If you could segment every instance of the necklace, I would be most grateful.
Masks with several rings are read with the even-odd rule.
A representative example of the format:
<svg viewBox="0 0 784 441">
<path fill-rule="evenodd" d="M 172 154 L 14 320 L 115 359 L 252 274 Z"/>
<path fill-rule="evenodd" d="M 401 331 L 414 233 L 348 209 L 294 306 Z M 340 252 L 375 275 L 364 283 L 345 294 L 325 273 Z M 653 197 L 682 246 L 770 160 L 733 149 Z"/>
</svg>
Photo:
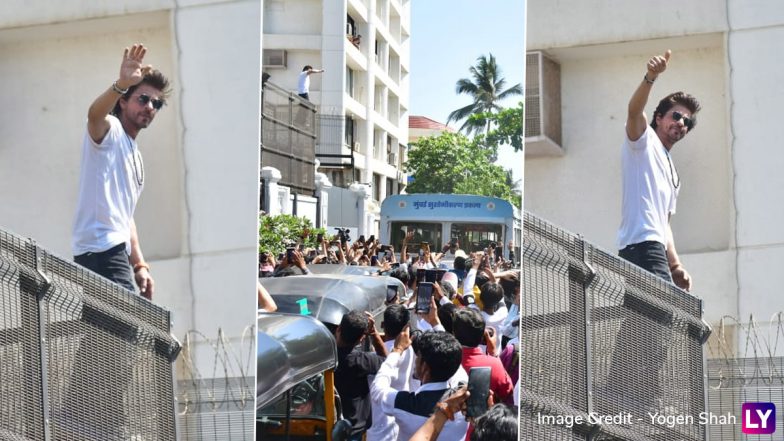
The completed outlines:
<svg viewBox="0 0 784 441">
<path fill-rule="evenodd" d="M 669 152 L 665 152 L 666 157 L 667 157 L 671 173 L 671 181 L 674 188 L 676 191 L 679 187 L 681 182 L 678 172 L 677 174 L 677 168 L 675 168 L 671 160 Z M 677 182 L 677 184 L 675 180 L 676 175 L 678 177 Z"/>
<path fill-rule="evenodd" d="M 138 150 L 133 148 L 133 143 L 127 133 L 125 133 L 126 138 L 128 141 L 129 148 L 133 156 L 133 161 L 134 175 L 136 182 L 139 187 L 143 186 L 144 180 L 144 169 L 143 160 L 141 154 Z"/>
</svg>

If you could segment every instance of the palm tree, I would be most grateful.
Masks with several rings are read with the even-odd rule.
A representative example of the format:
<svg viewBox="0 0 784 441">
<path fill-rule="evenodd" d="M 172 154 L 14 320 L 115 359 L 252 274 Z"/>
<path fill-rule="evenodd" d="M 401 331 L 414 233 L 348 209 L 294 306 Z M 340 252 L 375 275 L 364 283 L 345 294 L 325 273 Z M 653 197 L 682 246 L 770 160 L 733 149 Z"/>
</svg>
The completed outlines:
<svg viewBox="0 0 784 441">
<path fill-rule="evenodd" d="M 482 113 L 499 111 L 501 107 L 498 102 L 510 96 L 523 95 L 523 89 L 519 83 L 503 91 L 506 81 L 501 75 L 501 69 L 497 66 L 495 57 L 490 53 L 488 57 L 483 55 L 477 58 L 477 64 L 469 68 L 472 78 L 464 78 L 457 81 L 456 86 L 456 93 L 470 95 L 473 99 L 473 103 L 458 109 L 450 113 L 447 120 L 447 124 L 451 121 L 458 121 L 467 119 L 459 129 L 467 134 L 485 132 L 489 129 L 489 123 L 480 118 L 470 120 L 469 116 Z"/>
</svg>

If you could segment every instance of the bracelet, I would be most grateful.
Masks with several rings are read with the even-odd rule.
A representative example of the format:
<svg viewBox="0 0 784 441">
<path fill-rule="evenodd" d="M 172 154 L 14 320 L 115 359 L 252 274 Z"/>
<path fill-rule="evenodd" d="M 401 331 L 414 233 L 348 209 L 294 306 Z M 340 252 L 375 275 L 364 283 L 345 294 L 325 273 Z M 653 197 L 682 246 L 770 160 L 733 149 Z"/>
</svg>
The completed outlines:
<svg viewBox="0 0 784 441">
<path fill-rule="evenodd" d="M 450 420 L 454 420 L 454 413 L 445 402 L 438 402 L 435 407 L 436 410 L 440 411 Z"/>
<path fill-rule="evenodd" d="M 150 269 L 150 265 L 145 262 L 139 262 L 133 266 L 134 273 L 136 273 L 143 268 L 147 269 L 149 273 Z"/>
<path fill-rule="evenodd" d="M 128 92 L 129 88 L 127 88 L 123 89 L 118 86 L 117 81 L 114 81 L 112 84 L 112 90 L 117 93 L 121 95 L 125 95 Z"/>
<path fill-rule="evenodd" d="M 648 83 L 649 84 L 653 84 L 655 81 L 655 79 L 653 80 L 648 79 L 647 74 L 647 72 L 644 76 L 644 81 Z"/>
</svg>

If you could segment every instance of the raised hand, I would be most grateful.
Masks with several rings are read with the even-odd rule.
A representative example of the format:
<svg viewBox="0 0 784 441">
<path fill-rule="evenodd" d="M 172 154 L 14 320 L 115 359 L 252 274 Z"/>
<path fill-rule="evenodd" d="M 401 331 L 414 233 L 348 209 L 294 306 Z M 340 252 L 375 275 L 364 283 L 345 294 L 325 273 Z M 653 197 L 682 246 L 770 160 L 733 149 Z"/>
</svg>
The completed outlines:
<svg viewBox="0 0 784 441">
<path fill-rule="evenodd" d="M 140 83 L 146 74 L 152 71 L 152 65 L 143 65 L 142 62 L 147 50 L 143 45 L 138 43 L 131 46 L 131 48 L 125 48 L 118 81 L 118 87 L 125 89 Z"/>
<path fill-rule="evenodd" d="M 647 66 L 648 73 L 647 78 L 652 81 L 656 79 L 657 76 L 665 71 L 669 60 L 671 55 L 671 50 L 668 49 L 663 55 L 654 56 L 648 61 Z"/>
</svg>

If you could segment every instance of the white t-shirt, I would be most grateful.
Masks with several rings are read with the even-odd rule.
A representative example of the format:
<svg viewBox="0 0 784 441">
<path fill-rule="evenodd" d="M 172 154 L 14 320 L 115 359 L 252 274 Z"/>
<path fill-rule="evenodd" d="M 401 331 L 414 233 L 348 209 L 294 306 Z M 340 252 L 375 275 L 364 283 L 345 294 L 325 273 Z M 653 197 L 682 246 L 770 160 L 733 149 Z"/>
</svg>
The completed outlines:
<svg viewBox="0 0 784 441">
<path fill-rule="evenodd" d="M 310 82 L 309 71 L 303 71 L 299 74 L 298 81 L 298 94 L 302 94 L 309 93 L 309 88 Z"/>
<path fill-rule="evenodd" d="M 130 253 L 130 225 L 138 199 L 143 189 L 144 172 L 142 158 L 137 145 L 125 132 L 119 120 L 111 114 L 108 118 L 110 129 L 100 144 L 96 144 L 86 132 L 83 141 L 78 199 L 72 238 L 72 251 L 74 256 L 90 252 L 102 252 L 122 243 L 126 243 L 126 252 Z"/>
<path fill-rule="evenodd" d="M 502 333 L 501 331 L 502 325 L 508 314 L 507 306 L 500 306 L 492 315 L 484 311 L 480 311 L 483 318 L 484 318 L 486 327 L 492 327 L 495 331 L 496 349 L 495 353 L 487 355 L 499 356 L 503 348 L 501 347 L 502 337 Z"/>
<path fill-rule="evenodd" d="M 679 178 L 668 152 L 653 129 L 649 125 L 637 141 L 630 141 L 627 136 L 622 148 L 621 158 L 623 191 L 622 196 L 622 220 L 618 233 L 616 245 L 620 250 L 629 245 L 647 241 L 655 241 L 667 245 L 667 227 L 670 215 L 675 213 L 677 195 L 680 188 L 676 189 L 674 183 L 679 183 Z"/>
</svg>

